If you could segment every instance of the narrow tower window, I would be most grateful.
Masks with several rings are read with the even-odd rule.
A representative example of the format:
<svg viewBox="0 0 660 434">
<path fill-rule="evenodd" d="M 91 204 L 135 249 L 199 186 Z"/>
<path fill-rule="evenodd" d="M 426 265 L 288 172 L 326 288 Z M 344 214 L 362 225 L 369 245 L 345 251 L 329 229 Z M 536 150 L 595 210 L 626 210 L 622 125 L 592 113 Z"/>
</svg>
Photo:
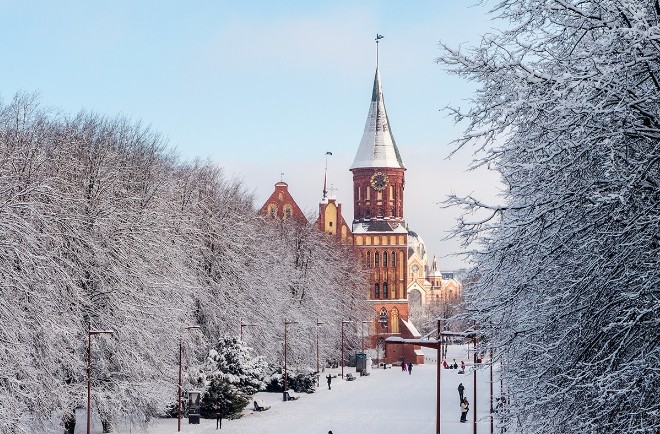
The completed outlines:
<svg viewBox="0 0 660 434">
<path fill-rule="evenodd" d="M 374 253 L 374 258 L 376 268 L 378 265 L 379 267 L 379 253 L 377 252 Z"/>
<path fill-rule="evenodd" d="M 379 299 L 380 297 L 380 292 L 379 283 L 375 283 L 375 288 L 374 297 L 375 299 Z"/>
<path fill-rule="evenodd" d="M 383 297 L 384 299 L 388 299 L 388 285 L 385 281 L 383 284 Z"/>
<path fill-rule="evenodd" d="M 398 308 L 394 307 L 391 312 L 391 327 L 390 332 L 393 333 L 399 333 L 399 313 Z"/>
</svg>

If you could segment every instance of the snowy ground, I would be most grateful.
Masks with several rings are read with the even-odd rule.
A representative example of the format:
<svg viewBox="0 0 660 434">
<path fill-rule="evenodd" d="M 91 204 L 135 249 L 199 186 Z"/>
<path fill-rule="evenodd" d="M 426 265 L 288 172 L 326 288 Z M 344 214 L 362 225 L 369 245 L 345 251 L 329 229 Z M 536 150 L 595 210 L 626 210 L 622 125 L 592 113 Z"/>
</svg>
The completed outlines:
<svg viewBox="0 0 660 434">
<path fill-rule="evenodd" d="M 283 402 L 280 393 L 258 393 L 255 398 L 271 406 L 270 410 L 254 413 L 250 405 L 242 419 L 234 420 L 223 420 L 222 432 L 246 434 L 325 434 L 330 430 L 335 434 L 357 433 L 362 434 L 386 434 L 390 433 L 413 434 L 435 433 L 436 372 L 435 350 L 425 350 L 428 359 L 426 365 L 415 365 L 411 375 L 403 373 L 399 366 L 388 369 L 373 369 L 370 376 L 360 377 L 351 382 L 333 378 L 332 390 L 328 390 L 324 380 L 316 393 L 301 395 L 297 401 Z M 458 374 L 456 370 L 441 370 L 441 432 L 451 434 L 472 433 L 472 421 L 474 406 L 472 365 L 468 364 L 465 375 Z M 477 371 L 477 425 L 479 433 L 490 433 L 489 409 L 490 405 L 489 370 L 486 366 Z M 216 420 L 203 420 L 199 425 L 189 424 L 187 419 L 182 419 L 181 433 L 215 433 Z M 177 419 L 159 419 L 147 430 L 149 434 L 177 433 Z M 469 423 L 461 423 L 457 387 L 460 382 L 464 383 L 466 396 L 470 402 Z M 449 349 L 448 360 L 468 360 L 466 346 L 454 346 Z M 138 427 L 115 427 L 115 434 L 143 433 Z M 76 433 L 85 434 L 84 411 L 79 418 Z M 100 422 L 94 421 L 92 429 L 93 434 L 101 434 Z M 494 386 L 494 395 L 499 397 L 499 383 L 496 379 Z M 345 373 L 351 372 L 355 374 L 355 368 L 345 368 Z M 329 370 L 325 372 L 336 373 L 340 370 Z"/>
</svg>

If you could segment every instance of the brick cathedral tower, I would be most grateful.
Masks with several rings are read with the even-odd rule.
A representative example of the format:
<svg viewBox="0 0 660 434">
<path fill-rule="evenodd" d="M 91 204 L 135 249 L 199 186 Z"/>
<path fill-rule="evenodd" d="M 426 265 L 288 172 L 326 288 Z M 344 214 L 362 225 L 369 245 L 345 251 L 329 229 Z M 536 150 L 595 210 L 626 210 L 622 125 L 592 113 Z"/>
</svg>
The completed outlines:
<svg viewBox="0 0 660 434">
<path fill-rule="evenodd" d="M 377 66 L 374 81 L 370 107 L 363 135 L 354 161 L 350 169 L 353 174 L 354 216 L 352 227 L 353 241 L 358 256 L 371 271 L 368 298 L 373 306 L 376 319 L 372 335 L 382 348 L 382 341 L 388 336 L 416 337 L 420 335 L 408 319 L 407 283 L 408 233 L 404 219 L 404 201 L 405 167 L 395 142 L 386 111 L 378 67 Z M 423 363 L 423 355 L 414 347 L 406 345 L 384 349 L 386 362 L 391 363 L 404 359 L 408 362 Z"/>
</svg>

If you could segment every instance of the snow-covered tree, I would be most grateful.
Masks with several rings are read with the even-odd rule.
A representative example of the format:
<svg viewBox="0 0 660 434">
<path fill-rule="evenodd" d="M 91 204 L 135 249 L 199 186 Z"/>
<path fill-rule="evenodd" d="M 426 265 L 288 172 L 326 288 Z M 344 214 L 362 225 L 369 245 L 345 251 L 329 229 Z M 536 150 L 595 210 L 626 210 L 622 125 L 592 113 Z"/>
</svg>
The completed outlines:
<svg viewBox="0 0 660 434">
<path fill-rule="evenodd" d="M 488 204 L 476 197 L 450 197 L 449 203 L 464 206 L 468 212 L 459 223 L 459 232 L 476 247 L 471 256 L 479 270 L 479 281 L 465 288 L 471 316 L 504 365 L 505 388 L 511 400 L 505 415 L 526 433 L 589 432 L 654 433 L 660 431 L 660 370 L 660 297 L 660 3 L 656 0 L 499 0 L 493 10 L 511 24 L 500 33 L 485 35 L 479 47 L 461 51 L 443 45 L 444 55 L 438 60 L 452 71 L 481 85 L 468 110 L 455 109 L 456 120 L 469 122 L 460 146 L 475 142 L 481 151 L 480 162 L 500 172 L 504 188 L 501 204 Z"/>
<path fill-rule="evenodd" d="M 329 242 L 311 226 L 297 228 L 264 223 L 241 183 L 224 177 L 221 169 L 212 162 L 181 162 L 167 150 L 166 144 L 155 132 L 123 119 L 110 119 L 86 112 L 72 117 L 44 110 L 33 96 L 17 95 L 9 104 L 0 104 L 0 323 L 0 367 L 0 433 L 48 432 L 60 420 L 68 433 L 75 429 L 74 411 L 86 402 L 87 330 L 111 329 L 115 333 L 92 338 L 92 410 L 101 416 L 106 429 L 122 420 L 142 425 L 176 399 L 179 341 L 184 347 L 184 367 L 194 366 L 208 353 L 207 342 L 217 342 L 223 336 L 238 336 L 241 321 L 254 324 L 246 340 L 269 362 L 281 366 L 283 347 L 283 319 L 294 320 L 298 323 L 289 330 L 289 362 L 302 368 L 315 366 L 312 353 L 317 318 L 329 325 L 321 333 L 322 354 L 338 353 L 339 328 L 329 324 L 344 313 L 357 318 L 365 307 L 361 293 L 363 275 L 343 249 Z M 187 331 L 191 325 L 201 329 Z"/>
<path fill-rule="evenodd" d="M 262 357 L 255 357 L 251 355 L 251 350 L 235 337 L 223 337 L 209 352 L 205 362 L 197 373 L 189 373 L 189 379 L 194 385 L 204 390 L 201 401 L 201 408 L 202 416 L 212 417 L 216 411 L 217 405 L 221 406 L 225 417 L 231 417 L 240 413 L 250 400 L 250 396 L 265 388 L 264 377 L 267 364 Z"/>
</svg>

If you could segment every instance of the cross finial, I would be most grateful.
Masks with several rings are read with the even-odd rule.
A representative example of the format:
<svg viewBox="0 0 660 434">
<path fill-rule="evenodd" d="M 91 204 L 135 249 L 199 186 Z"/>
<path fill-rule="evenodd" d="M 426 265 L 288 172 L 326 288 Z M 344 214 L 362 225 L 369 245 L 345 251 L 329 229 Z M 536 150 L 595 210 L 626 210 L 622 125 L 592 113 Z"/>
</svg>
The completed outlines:
<svg viewBox="0 0 660 434">
<path fill-rule="evenodd" d="M 338 190 L 337 187 L 336 189 L 332 183 L 330 187 L 328 190 L 330 194 L 330 195 L 334 197 L 334 192 Z"/>
</svg>

